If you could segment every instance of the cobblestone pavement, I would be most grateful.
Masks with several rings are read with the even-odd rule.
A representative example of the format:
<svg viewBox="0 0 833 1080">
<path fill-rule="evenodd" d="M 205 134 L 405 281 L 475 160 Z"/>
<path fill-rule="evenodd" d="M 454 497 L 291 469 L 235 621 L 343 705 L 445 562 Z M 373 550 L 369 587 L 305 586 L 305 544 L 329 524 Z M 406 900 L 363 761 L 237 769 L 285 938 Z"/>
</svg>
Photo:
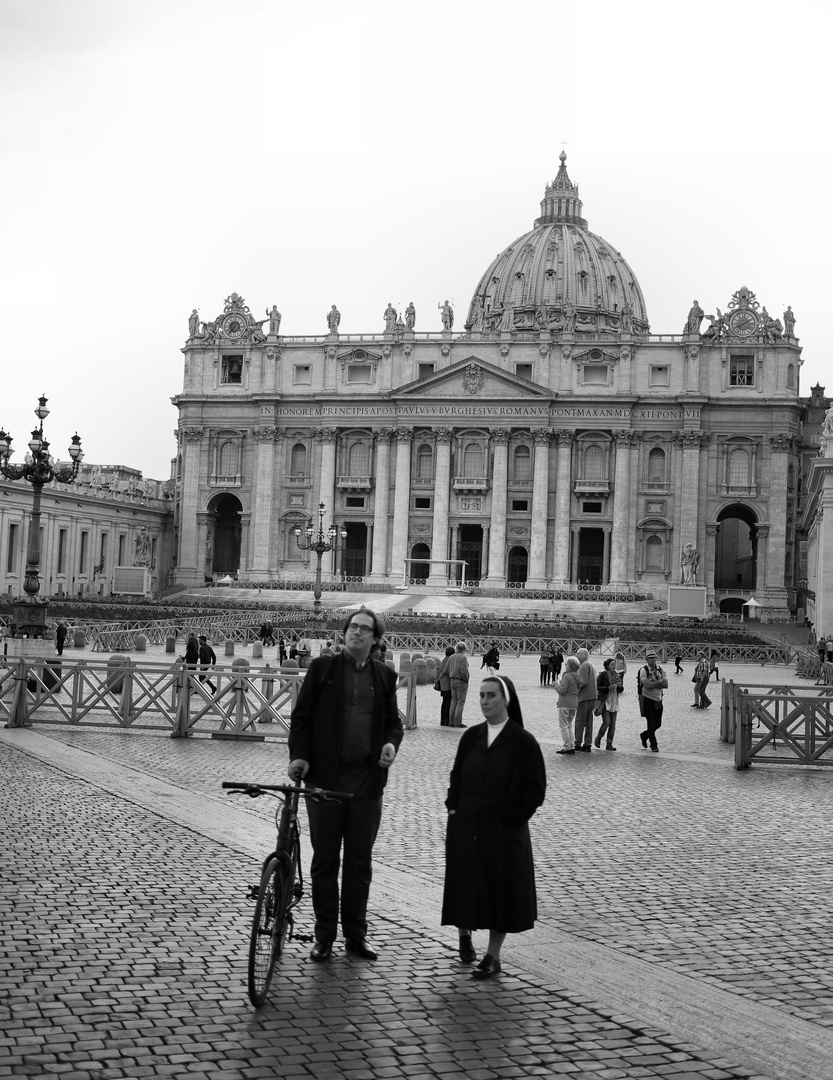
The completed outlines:
<svg viewBox="0 0 833 1080">
<path fill-rule="evenodd" d="M 719 741 L 718 695 L 710 711 L 691 710 L 690 670 L 670 680 L 658 755 L 641 749 L 632 665 L 613 752 L 559 757 L 554 689 L 539 686 L 536 659 L 507 659 L 500 672 L 516 680 L 528 725 L 543 744 L 549 779 L 548 801 L 532 821 L 541 916 L 534 932 L 509 939 L 501 978 L 479 985 L 456 960 L 454 932 L 439 926 L 446 785 L 459 733 L 438 727 L 439 697 L 430 686 L 418 688 L 419 728 L 407 733 L 388 788 L 371 901 L 372 937 L 382 952 L 375 965 L 348 958 L 338 948 L 331 964 L 311 965 L 303 940 L 288 944 L 266 1007 L 254 1012 L 244 993 L 250 905 L 242 898 L 270 841 L 270 807 L 221 795 L 221 779 L 274 781 L 285 769 L 283 744 L 170 739 L 163 733 L 39 726 L 33 731 L 0 731 L 3 825 L 0 1076 L 129 1078 L 168 1076 L 238 1080 L 265 1077 L 378 1078 L 586 1076 L 603 1077 L 833 1079 L 833 980 L 826 940 L 833 880 L 828 823 L 833 807 L 833 779 L 823 770 L 757 767 L 738 774 L 729 748 Z M 726 666 L 723 676 L 763 681 L 761 670 Z M 475 677 L 466 710 L 467 723 L 478 721 Z M 790 672 L 769 670 L 774 681 L 793 681 Z"/>
</svg>

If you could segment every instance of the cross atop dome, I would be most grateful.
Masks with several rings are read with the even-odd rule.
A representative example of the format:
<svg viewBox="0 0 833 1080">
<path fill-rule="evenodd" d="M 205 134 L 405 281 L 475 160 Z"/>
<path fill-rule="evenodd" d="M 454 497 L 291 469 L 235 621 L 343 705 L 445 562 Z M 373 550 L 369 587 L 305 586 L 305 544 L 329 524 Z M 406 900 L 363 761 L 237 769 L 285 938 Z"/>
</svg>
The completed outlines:
<svg viewBox="0 0 833 1080">
<path fill-rule="evenodd" d="M 535 221 L 535 225 L 558 223 L 568 223 L 587 228 L 587 222 L 582 216 L 582 203 L 580 199 L 578 186 L 570 180 L 566 166 L 566 153 L 562 150 L 559 156 L 560 164 L 558 172 L 554 180 L 546 185 L 544 198 L 541 202 L 541 216 Z"/>
</svg>

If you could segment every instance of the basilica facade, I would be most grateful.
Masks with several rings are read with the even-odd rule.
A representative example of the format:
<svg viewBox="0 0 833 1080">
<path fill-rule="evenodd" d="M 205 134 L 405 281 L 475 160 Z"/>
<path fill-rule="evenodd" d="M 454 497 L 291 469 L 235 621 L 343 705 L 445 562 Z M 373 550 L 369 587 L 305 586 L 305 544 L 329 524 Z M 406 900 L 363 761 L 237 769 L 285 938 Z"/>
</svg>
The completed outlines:
<svg viewBox="0 0 833 1080">
<path fill-rule="evenodd" d="M 342 335 L 335 304 L 320 336 L 283 337 L 277 307 L 257 321 L 243 298 L 232 292 L 214 321 L 202 322 L 194 311 L 185 348 L 183 390 L 173 400 L 178 412 L 172 580 L 190 588 L 227 574 L 262 584 L 311 579 L 316 557 L 297 543 L 309 527 L 337 526 L 337 550 L 324 556 L 324 580 L 541 592 L 585 585 L 629 587 L 661 598 L 679 580 L 681 552 L 690 544 L 700 556 L 696 575 L 714 610 L 736 610 L 752 595 L 774 614 L 794 607 L 794 548 L 801 437 L 800 352 L 791 308 L 776 319 L 743 282 L 731 297 L 681 302 L 680 333 L 651 334 L 646 304 L 635 274 L 615 247 L 590 231 L 564 156 L 531 230 L 504 248 L 478 281 L 462 327 L 447 302 L 435 316 L 436 332 L 417 332 L 413 306 L 398 314 L 389 304 L 377 333 Z"/>
</svg>

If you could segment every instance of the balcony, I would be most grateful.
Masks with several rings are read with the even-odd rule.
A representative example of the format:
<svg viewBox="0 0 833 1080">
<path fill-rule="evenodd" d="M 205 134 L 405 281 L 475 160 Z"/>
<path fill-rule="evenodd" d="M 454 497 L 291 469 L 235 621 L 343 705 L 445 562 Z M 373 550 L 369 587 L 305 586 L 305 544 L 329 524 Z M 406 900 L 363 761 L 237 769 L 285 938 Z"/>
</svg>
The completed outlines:
<svg viewBox="0 0 833 1080">
<path fill-rule="evenodd" d="M 213 487 L 242 487 L 242 474 L 211 474 L 209 481 L 209 485 Z"/>
<path fill-rule="evenodd" d="M 348 492 L 355 492 L 362 493 L 371 491 L 373 487 L 373 477 L 369 476 L 338 476 L 336 484 L 338 490 Z"/>
<path fill-rule="evenodd" d="M 452 488 L 455 492 L 463 494 L 482 494 L 488 492 L 489 484 L 488 478 L 484 477 L 454 477 L 452 480 Z"/>
<path fill-rule="evenodd" d="M 600 480 L 575 479 L 574 484 L 574 490 L 576 494 L 587 495 L 608 495 L 610 491 L 610 485 L 608 479 Z"/>
<path fill-rule="evenodd" d="M 310 485 L 310 477 L 304 474 L 296 473 L 297 474 L 285 475 L 283 479 L 284 486 L 307 487 Z"/>
</svg>

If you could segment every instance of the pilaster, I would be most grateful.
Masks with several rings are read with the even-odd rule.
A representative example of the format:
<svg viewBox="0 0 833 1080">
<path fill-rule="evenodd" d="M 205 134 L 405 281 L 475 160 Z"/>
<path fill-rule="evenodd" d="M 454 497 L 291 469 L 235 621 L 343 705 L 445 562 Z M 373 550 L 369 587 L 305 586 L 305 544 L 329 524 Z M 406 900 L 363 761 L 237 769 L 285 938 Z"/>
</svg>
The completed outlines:
<svg viewBox="0 0 833 1080">
<path fill-rule="evenodd" d="M 386 428 L 375 433 L 376 446 L 375 486 L 372 551 L 370 573 L 368 578 L 370 582 L 386 582 L 388 577 L 387 562 L 390 493 L 390 446 L 394 429 Z"/>
<path fill-rule="evenodd" d="M 449 496 L 451 464 L 451 442 L 454 431 L 448 427 L 435 428 L 436 450 L 436 459 L 431 551 L 433 560 L 448 558 L 448 530 Z M 448 585 L 448 567 L 432 562 L 429 569 L 428 585 L 438 587 Z"/>
<path fill-rule="evenodd" d="M 401 574 L 406 578 L 404 561 L 407 557 L 407 543 L 410 506 L 411 448 L 413 433 L 411 428 L 396 428 L 397 451 L 395 473 L 393 527 L 390 574 L 389 580 L 396 582 L 402 581 Z"/>
<path fill-rule="evenodd" d="M 508 445 L 510 434 L 509 429 L 497 429 L 492 432 L 494 454 L 492 482 L 491 519 L 488 584 L 504 586 L 505 582 L 505 555 L 507 522 L 506 507 L 508 484 Z"/>
<path fill-rule="evenodd" d="M 551 579 L 554 584 L 565 584 L 571 580 L 570 550 L 571 530 L 571 458 L 574 436 L 572 432 L 558 431 L 555 435 L 557 450 L 553 560 Z M 573 581 L 575 571 L 571 573 Z"/>
<path fill-rule="evenodd" d="M 546 588 L 546 564 L 548 506 L 549 446 L 551 439 L 551 431 L 534 431 L 535 448 L 532 502 L 532 529 L 529 571 L 526 584 L 527 588 L 536 589 Z"/>
</svg>

